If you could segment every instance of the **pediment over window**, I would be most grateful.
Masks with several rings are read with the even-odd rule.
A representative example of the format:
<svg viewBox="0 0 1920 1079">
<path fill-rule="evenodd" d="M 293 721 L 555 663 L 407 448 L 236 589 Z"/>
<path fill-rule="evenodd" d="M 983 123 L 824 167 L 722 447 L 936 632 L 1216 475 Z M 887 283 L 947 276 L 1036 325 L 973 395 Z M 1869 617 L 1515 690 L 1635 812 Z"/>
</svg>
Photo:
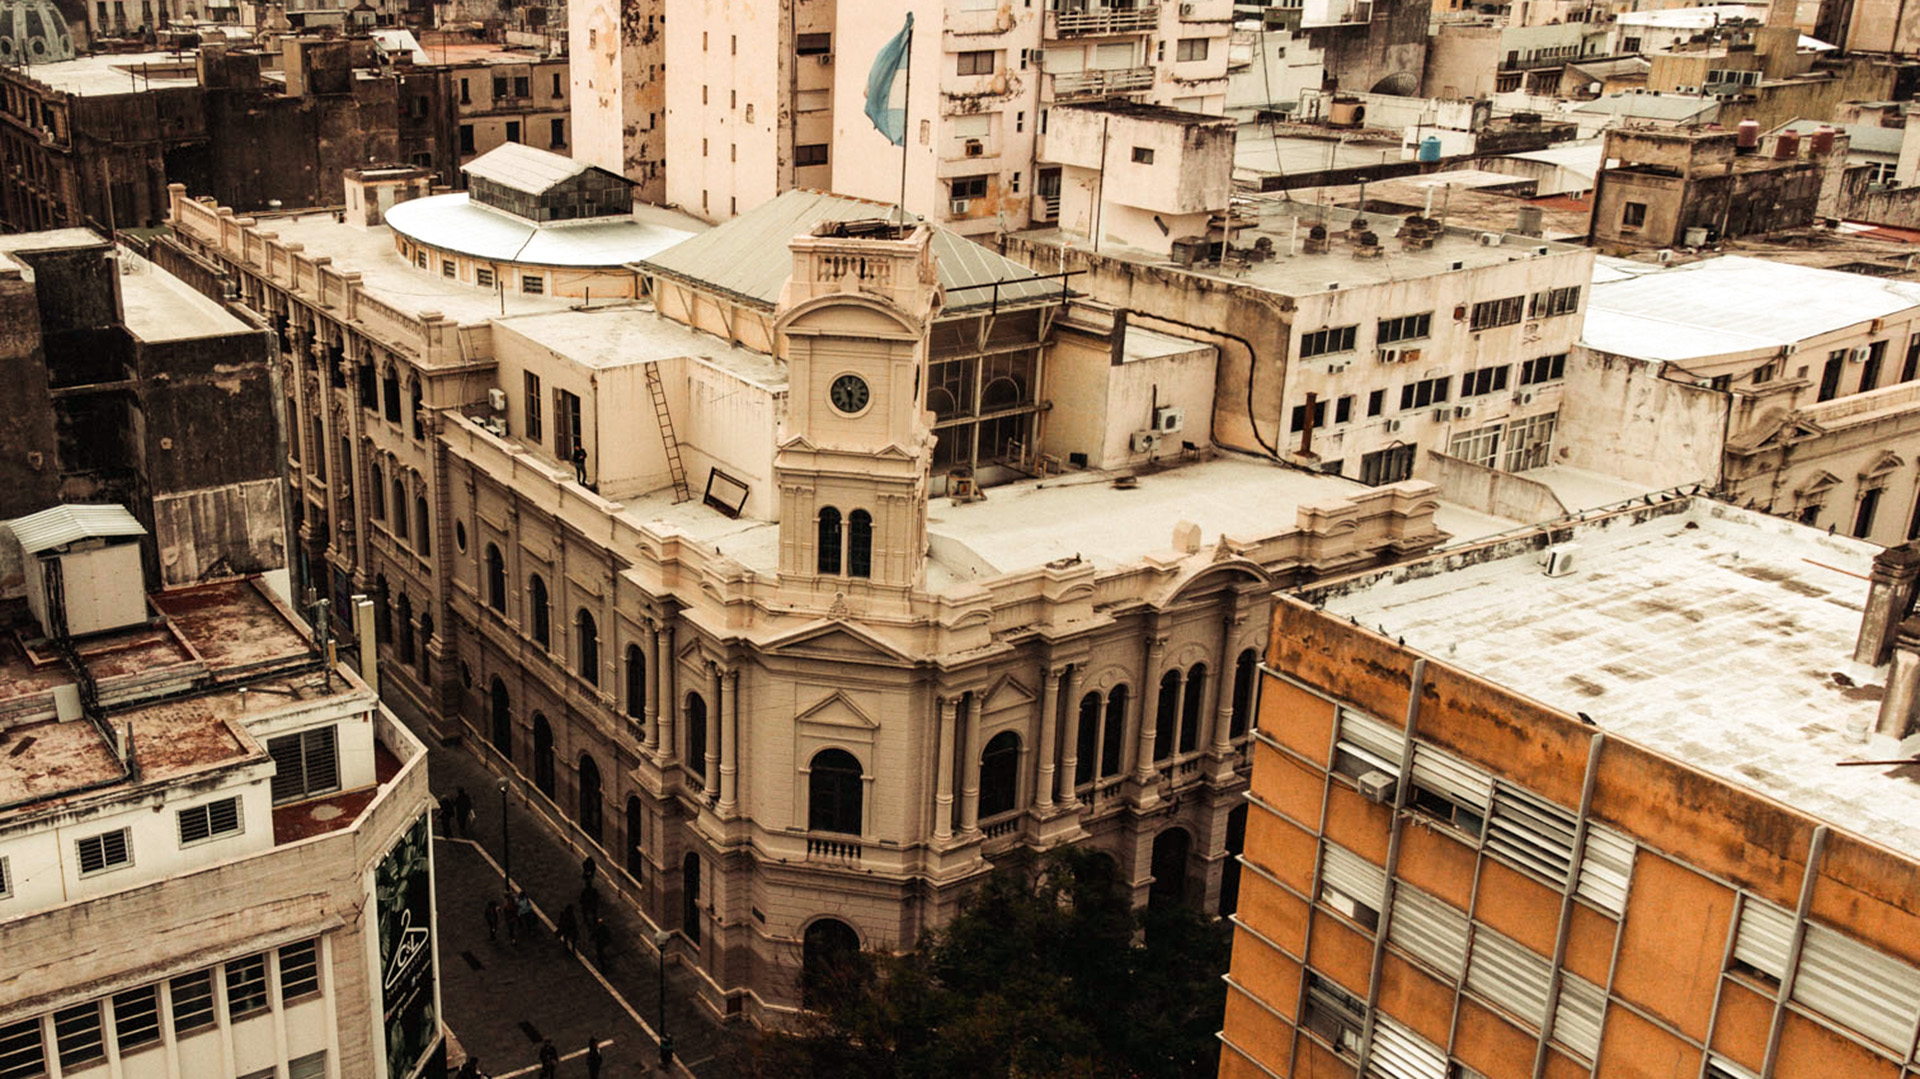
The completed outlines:
<svg viewBox="0 0 1920 1079">
<path fill-rule="evenodd" d="M 1871 480 L 1884 477 L 1902 467 L 1905 462 L 1896 454 L 1891 451 L 1884 450 L 1867 465 L 1861 472 L 1859 477 L 1864 480 Z"/>
<path fill-rule="evenodd" d="M 1801 484 L 1796 493 L 1804 500 L 1814 500 L 1842 482 L 1838 477 L 1824 470 L 1818 470 Z"/>
<path fill-rule="evenodd" d="M 834 690 L 796 715 L 796 723 L 871 731 L 879 728 L 878 722 L 847 695 L 844 691 Z"/>
</svg>

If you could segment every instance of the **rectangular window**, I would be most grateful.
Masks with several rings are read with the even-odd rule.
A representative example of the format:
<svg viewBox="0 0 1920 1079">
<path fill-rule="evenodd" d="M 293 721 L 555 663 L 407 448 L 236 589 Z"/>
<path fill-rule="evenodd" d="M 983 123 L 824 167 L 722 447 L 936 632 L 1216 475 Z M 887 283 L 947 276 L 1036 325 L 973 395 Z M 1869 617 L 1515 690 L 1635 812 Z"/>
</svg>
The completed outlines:
<svg viewBox="0 0 1920 1079">
<path fill-rule="evenodd" d="M 583 441 L 581 401 L 579 397 L 566 390 L 556 390 L 556 419 L 555 454 L 563 461 L 571 461 L 575 448 L 581 445 Z"/>
<path fill-rule="evenodd" d="M 796 55 L 823 55 L 831 52 L 831 33 L 802 33 L 797 35 L 796 44 Z"/>
<path fill-rule="evenodd" d="M 1466 960 L 1469 925 L 1466 915 L 1445 902 L 1416 889 L 1402 882 L 1395 889 L 1394 917 L 1389 932 L 1389 940 L 1453 980 L 1460 978 Z"/>
<path fill-rule="evenodd" d="M 551 90 L 552 96 L 558 97 L 563 96 L 564 92 L 562 80 L 562 74 L 554 71 L 551 75 Z"/>
<path fill-rule="evenodd" d="M 1879 500 L 1883 492 L 1883 488 L 1870 488 L 1862 493 L 1859 500 L 1852 534 L 1855 538 L 1866 539 L 1871 533 Z"/>
<path fill-rule="evenodd" d="M 77 850 L 81 876 L 85 877 L 109 871 L 132 864 L 129 829 L 124 828 L 77 840 Z"/>
<path fill-rule="evenodd" d="M 1362 455 L 1360 482 L 1370 486 L 1375 486 L 1402 481 L 1411 477 L 1416 457 L 1416 445 L 1409 443 Z"/>
<path fill-rule="evenodd" d="M 995 71 L 996 53 L 991 50 L 961 52 L 957 56 L 957 74 L 961 76 L 992 75 Z"/>
<path fill-rule="evenodd" d="M 1462 378 L 1460 397 L 1479 396 L 1505 390 L 1508 385 L 1510 365 L 1482 368 L 1468 373 Z"/>
<path fill-rule="evenodd" d="M 325 1049 L 288 1061 L 288 1079 L 325 1079 L 327 1071 L 326 1066 L 327 1059 Z"/>
<path fill-rule="evenodd" d="M 1561 287 L 1533 294 L 1530 301 L 1529 318 L 1537 319 L 1577 313 L 1582 290 L 1580 286 Z"/>
<path fill-rule="evenodd" d="M 1384 389 L 1371 390 L 1368 396 L 1367 417 L 1379 417 L 1383 413 L 1386 393 Z"/>
<path fill-rule="evenodd" d="M 1564 377 L 1567 353 L 1553 354 L 1522 361 L 1519 384 L 1524 386 L 1559 380 Z"/>
<path fill-rule="evenodd" d="M 550 148 L 562 148 L 566 146 L 566 120 L 562 118 L 552 118 L 550 122 Z"/>
<path fill-rule="evenodd" d="M 1906 1053 L 1912 1045 L 1915 1012 L 1920 1011 L 1920 970 L 1822 924 L 1809 921 L 1791 999 L 1857 1031 L 1880 1044 Z"/>
<path fill-rule="evenodd" d="M 0 899 L 10 898 L 13 894 L 13 890 L 8 859 L 0 855 Z"/>
<path fill-rule="evenodd" d="M 448 259 L 443 259 L 441 265 L 443 277 L 449 279 L 457 279 L 457 264 L 454 260 Z"/>
<path fill-rule="evenodd" d="M 1337 399 L 1334 423 L 1345 423 L 1351 421 L 1354 399 L 1354 395 L 1343 395 Z"/>
<path fill-rule="evenodd" d="M 796 145 L 794 149 L 794 162 L 796 167 L 816 166 L 828 164 L 828 144 L 823 143 L 817 144 L 804 144 Z"/>
<path fill-rule="evenodd" d="M 7 1079 L 31 1079 L 46 1074 L 46 1060 L 40 1021 L 38 1017 L 0 1026 L 0 1077 Z"/>
<path fill-rule="evenodd" d="M 105 1059 L 104 1036 L 100 1004 L 95 1002 L 59 1011 L 54 1014 L 54 1024 L 60 1064 L 63 1070 L 73 1069 Z"/>
<path fill-rule="evenodd" d="M 157 986 L 150 985 L 114 995 L 113 1000 L 114 1023 L 119 1052 L 123 1054 L 142 1047 L 159 1043 L 161 1039 Z"/>
<path fill-rule="evenodd" d="M 1553 435 L 1557 424 L 1557 412 L 1512 421 L 1508 424 L 1505 470 L 1511 472 L 1519 472 L 1547 465 L 1551 458 L 1550 454 Z"/>
<path fill-rule="evenodd" d="M 1521 295 L 1474 303 L 1471 310 L 1470 328 L 1475 331 L 1515 324 L 1521 321 L 1524 299 Z"/>
<path fill-rule="evenodd" d="M 492 287 L 495 283 L 494 271 L 487 267 L 475 267 L 475 282 L 478 287 Z"/>
<path fill-rule="evenodd" d="M 1426 407 L 1433 404 L 1447 402 L 1450 391 L 1450 376 L 1443 376 L 1408 384 L 1402 387 L 1400 406 L 1402 410 Z"/>
<path fill-rule="evenodd" d="M 320 992 L 317 938 L 280 947 L 278 952 L 282 1001 L 290 1002 L 298 998 Z"/>
<path fill-rule="evenodd" d="M 1153 148 L 1134 146 L 1131 150 L 1131 159 L 1133 163 L 1152 164 L 1154 160 L 1154 152 Z"/>
<path fill-rule="evenodd" d="M 463 77 L 460 81 L 460 103 L 465 104 L 471 104 L 470 79 Z"/>
<path fill-rule="evenodd" d="M 1320 879 L 1320 900 L 1370 931 L 1377 927 L 1380 909 L 1384 903 L 1386 876 L 1384 871 L 1358 855 L 1330 843 L 1324 843 Z"/>
<path fill-rule="evenodd" d="M 989 176 L 985 175 L 954 177 L 949 181 L 950 197 L 955 200 L 983 198 L 987 195 Z"/>
<path fill-rule="evenodd" d="M 315 795 L 338 790 L 340 786 L 335 729 L 330 725 L 270 739 L 267 747 L 276 765 L 276 773 L 272 781 L 272 798 L 275 805 L 304 800 Z"/>
<path fill-rule="evenodd" d="M 1413 761 L 1411 802 L 1413 808 L 1441 822 L 1452 826 L 1477 839 L 1484 833 L 1486 816 L 1492 797 L 1492 777 L 1473 765 L 1431 747 L 1423 745 L 1416 748 Z"/>
<path fill-rule="evenodd" d="M 1910 382 L 1920 377 L 1920 332 L 1910 336 L 1902 371 L 1901 382 Z"/>
<path fill-rule="evenodd" d="M 177 814 L 178 832 L 181 845 L 185 846 L 225 836 L 241 834 L 243 830 L 240 799 L 236 796 L 181 810 Z"/>
<path fill-rule="evenodd" d="M 1643 203 L 1630 201 L 1623 203 L 1620 224 L 1621 229 L 1638 229 L 1644 225 L 1646 217 L 1647 205 Z"/>
<path fill-rule="evenodd" d="M 1430 336 L 1432 312 L 1380 320 L 1377 325 L 1376 344 L 1384 346 L 1402 341 L 1422 339 Z"/>
<path fill-rule="evenodd" d="M 521 142 L 521 125 L 519 121 L 507 121 L 505 126 L 506 130 L 505 135 L 505 141 L 512 143 L 517 143 Z"/>
<path fill-rule="evenodd" d="M 1176 49 L 1176 62 L 1182 62 L 1203 61 L 1208 59 L 1210 40 L 1206 38 L 1183 38 L 1177 40 Z"/>
<path fill-rule="evenodd" d="M 530 96 L 530 78 L 526 76 L 516 76 L 513 80 L 514 97 L 525 98 Z"/>
<path fill-rule="evenodd" d="M 473 124 L 461 124 L 459 130 L 459 136 L 460 152 L 464 154 L 471 154 L 476 152 L 476 144 Z"/>
<path fill-rule="evenodd" d="M 1351 1057 L 1357 1056 L 1366 1010 L 1364 1003 L 1332 981 L 1310 970 L 1307 975 L 1306 1001 L 1302 1014 L 1302 1025 L 1332 1045 L 1338 1053 Z"/>
<path fill-rule="evenodd" d="M 540 443 L 543 437 L 542 414 L 542 388 L 540 376 L 532 372 L 524 372 L 523 377 L 524 388 L 523 401 L 523 432 L 525 438 L 535 443 Z"/>
<path fill-rule="evenodd" d="M 1878 387 L 1887 348 L 1887 341 L 1874 341 L 1868 347 L 1868 354 L 1861 366 L 1861 375 L 1857 392 L 1865 393 Z"/>
<path fill-rule="evenodd" d="M 1322 329 L 1303 334 L 1300 355 L 1302 359 L 1335 353 L 1353 351 L 1357 336 L 1357 325 Z"/>
<path fill-rule="evenodd" d="M 529 295 L 544 295 L 544 275 L 530 274 L 523 272 L 520 276 L 522 292 Z"/>
<path fill-rule="evenodd" d="M 1308 424 L 1308 407 L 1300 404 L 1292 409 L 1290 431 L 1297 432 L 1307 429 Z M 1326 410 L 1326 401 L 1317 401 L 1312 408 L 1312 427 L 1317 429 L 1325 426 Z"/>
<path fill-rule="evenodd" d="M 1489 468 L 1497 467 L 1498 449 L 1504 424 L 1494 424 L 1453 436 L 1448 451 L 1454 457 Z"/>
<path fill-rule="evenodd" d="M 230 1018 L 235 1020 L 266 1009 L 269 1005 L 266 960 L 265 955 L 254 955 L 226 963 L 226 988 Z"/>
<path fill-rule="evenodd" d="M 508 93 L 509 82 L 507 78 L 503 76 L 497 76 L 492 79 L 493 94 L 494 98 L 503 99 L 509 96 Z"/>
<path fill-rule="evenodd" d="M 1818 391 L 1817 400 L 1823 402 L 1837 397 L 1848 350 L 1844 348 L 1830 351 L 1828 359 L 1823 369 L 1822 376 Z"/>
<path fill-rule="evenodd" d="M 174 978 L 169 984 L 175 1036 L 179 1037 L 214 1024 L 215 1016 L 211 972 L 203 971 Z"/>
</svg>

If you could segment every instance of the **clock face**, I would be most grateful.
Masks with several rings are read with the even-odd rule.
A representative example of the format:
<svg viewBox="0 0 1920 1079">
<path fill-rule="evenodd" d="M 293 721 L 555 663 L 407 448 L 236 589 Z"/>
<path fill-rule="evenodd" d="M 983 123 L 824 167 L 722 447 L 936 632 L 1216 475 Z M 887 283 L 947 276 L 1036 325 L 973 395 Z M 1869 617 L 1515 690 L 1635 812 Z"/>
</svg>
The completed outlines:
<svg viewBox="0 0 1920 1079">
<path fill-rule="evenodd" d="M 859 375 L 845 374 L 834 379 L 829 389 L 829 400 L 835 409 L 846 414 L 857 414 L 866 408 L 870 399 L 870 390 L 868 384 Z"/>
</svg>

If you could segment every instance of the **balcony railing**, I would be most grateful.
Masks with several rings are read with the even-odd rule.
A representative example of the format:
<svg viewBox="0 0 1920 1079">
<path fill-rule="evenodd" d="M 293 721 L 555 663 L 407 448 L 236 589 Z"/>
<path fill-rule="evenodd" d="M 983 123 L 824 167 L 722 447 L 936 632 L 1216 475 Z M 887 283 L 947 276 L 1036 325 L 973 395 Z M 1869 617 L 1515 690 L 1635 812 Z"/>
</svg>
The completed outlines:
<svg viewBox="0 0 1920 1079">
<path fill-rule="evenodd" d="M 808 836 L 807 841 L 808 858 L 842 862 L 859 861 L 863 849 L 858 841 L 841 841 Z"/>
<path fill-rule="evenodd" d="M 1054 38 L 1131 34 L 1151 31 L 1157 26 L 1159 11 L 1157 4 L 1133 8 L 1097 8 L 1080 11 L 1048 12 L 1045 32 L 1047 37 Z"/>
<path fill-rule="evenodd" d="M 1155 70 L 1148 66 L 1121 69 L 1093 70 L 1071 73 L 1062 73 L 1053 75 L 1053 93 L 1055 100 L 1065 100 L 1070 98 L 1101 97 L 1142 92 L 1151 89 Z"/>
</svg>

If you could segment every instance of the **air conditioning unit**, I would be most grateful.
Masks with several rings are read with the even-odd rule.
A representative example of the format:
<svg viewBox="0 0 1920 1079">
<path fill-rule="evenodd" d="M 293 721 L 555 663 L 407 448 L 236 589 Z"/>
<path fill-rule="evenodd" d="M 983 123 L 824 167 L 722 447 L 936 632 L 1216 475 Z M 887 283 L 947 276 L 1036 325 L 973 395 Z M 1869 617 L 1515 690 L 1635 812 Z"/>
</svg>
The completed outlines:
<svg viewBox="0 0 1920 1079">
<path fill-rule="evenodd" d="M 1524 406 L 1531 404 L 1533 397 L 1532 392 L 1518 392 L 1513 395 L 1513 404 Z"/>
<path fill-rule="evenodd" d="M 832 66 L 834 58 L 830 52 L 825 54 L 820 54 L 817 58 L 817 63 L 821 66 Z"/>
<path fill-rule="evenodd" d="M 960 216 L 968 214 L 971 208 L 971 199 L 952 199 L 950 202 L 950 214 L 954 216 Z"/>
<path fill-rule="evenodd" d="M 1453 410 L 1452 414 L 1454 419 L 1459 419 L 1470 418 L 1473 414 L 1474 410 L 1472 406 L 1456 406 Z"/>
<path fill-rule="evenodd" d="M 1849 362 L 1857 364 L 1866 362 L 1870 354 L 1870 348 L 1864 347 L 1856 347 L 1850 350 L 1848 357 Z"/>
<path fill-rule="evenodd" d="M 1484 232 L 1478 235 L 1478 243 L 1483 246 L 1499 246 L 1502 241 L 1502 234 L 1495 232 Z"/>
<path fill-rule="evenodd" d="M 1183 19 L 1187 19 L 1193 17 L 1195 13 L 1196 4 L 1192 3 L 1181 3 L 1179 6 L 1179 16 Z"/>
<path fill-rule="evenodd" d="M 1168 434 L 1177 433 L 1183 430 L 1184 422 L 1184 409 L 1163 406 L 1157 409 L 1154 416 L 1153 431 L 1162 434 Z"/>
<path fill-rule="evenodd" d="M 496 412 L 504 412 L 507 407 L 507 399 L 504 391 L 498 388 L 488 389 L 488 399 L 491 409 Z"/>
<path fill-rule="evenodd" d="M 1451 408 L 1442 407 L 1437 409 L 1432 414 L 1433 421 L 1445 423 L 1449 421 L 1454 417 Z"/>
<path fill-rule="evenodd" d="M 1401 430 L 1402 421 L 1398 419 L 1389 419 L 1385 421 L 1385 430 L 1389 433 L 1395 433 Z"/>
<path fill-rule="evenodd" d="M 1327 373 L 1332 374 L 1337 374 L 1345 371 L 1350 364 L 1350 361 L 1342 361 L 1329 364 L 1327 369 Z"/>
<path fill-rule="evenodd" d="M 985 151 L 984 144 L 980 139 L 968 139 L 964 144 L 964 156 L 969 157 L 979 157 L 984 156 Z"/>
<path fill-rule="evenodd" d="M 1388 804 L 1394 800 L 1398 781 L 1394 775 L 1378 770 L 1370 770 L 1357 777 L 1359 792 L 1370 801 L 1376 804 Z"/>
<path fill-rule="evenodd" d="M 1159 448 L 1162 437 L 1159 433 L 1152 431 L 1134 432 L 1130 439 L 1130 453 L 1153 453 Z"/>
<path fill-rule="evenodd" d="M 1379 363 L 1399 363 L 1403 361 L 1405 350 L 1401 348 L 1382 348 L 1378 350 L 1377 359 Z"/>
<path fill-rule="evenodd" d="M 1569 543 L 1547 548 L 1541 555 L 1540 562 L 1547 577 L 1565 577 L 1574 571 L 1578 548 L 1577 544 Z"/>
<path fill-rule="evenodd" d="M 1665 264 L 1670 263 L 1673 257 L 1673 252 L 1669 249 L 1662 249 L 1656 253 L 1656 261 L 1661 264 Z"/>
</svg>

